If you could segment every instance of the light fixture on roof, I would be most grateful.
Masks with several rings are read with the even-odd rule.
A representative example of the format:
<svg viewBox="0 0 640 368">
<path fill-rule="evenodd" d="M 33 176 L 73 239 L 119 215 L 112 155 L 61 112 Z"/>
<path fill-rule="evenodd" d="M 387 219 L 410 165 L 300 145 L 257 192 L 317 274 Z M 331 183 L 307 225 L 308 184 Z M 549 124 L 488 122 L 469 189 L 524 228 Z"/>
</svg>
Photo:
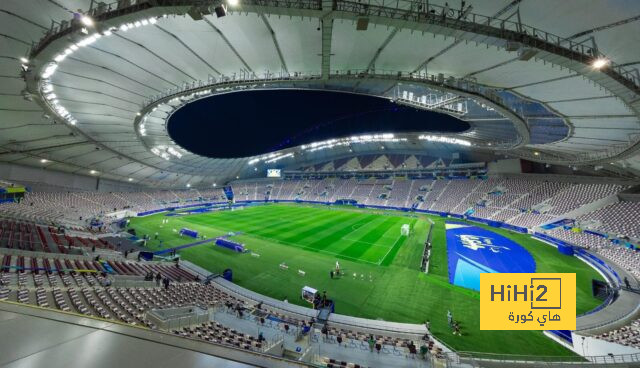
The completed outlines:
<svg viewBox="0 0 640 368">
<path fill-rule="evenodd" d="M 536 151 L 534 151 L 534 155 L 537 156 L 539 156 L 540 153 Z"/>
<path fill-rule="evenodd" d="M 592 64 L 592 67 L 596 69 L 601 69 L 607 66 L 611 62 L 607 59 L 602 57 L 595 59 Z"/>
<path fill-rule="evenodd" d="M 236 176 L 236 179 L 239 179 L 239 176 Z"/>
<path fill-rule="evenodd" d="M 25 64 L 29 62 L 28 58 L 24 57 L 20 57 L 19 60 L 23 63 Z"/>
<path fill-rule="evenodd" d="M 133 181 L 133 178 L 128 178 L 128 181 L 131 182 Z"/>
<path fill-rule="evenodd" d="M 93 19 L 92 21 L 91 17 L 85 15 L 81 18 L 81 22 L 86 26 L 93 26 L 94 24 Z"/>
<path fill-rule="evenodd" d="M 46 159 L 41 159 L 40 162 L 44 164 L 44 163 L 48 163 L 49 161 Z"/>
<path fill-rule="evenodd" d="M 215 183 L 213 183 L 212 186 L 215 187 L 218 185 Z"/>
<path fill-rule="evenodd" d="M 141 116 L 141 113 L 139 112 L 136 113 L 137 116 Z"/>
<path fill-rule="evenodd" d="M 191 186 L 190 182 L 189 184 L 188 182 L 186 185 L 187 188 L 190 188 Z"/>
<path fill-rule="evenodd" d="M 98 173 L 96 170 L 90 170 L 90 174 L 94 175 Z"/>
<path fill-rule="evenodd" d="M 237 6 L 239 4 L 239 0 L 227 0 L 227 4 L 230 6 Z"/>
</svg>

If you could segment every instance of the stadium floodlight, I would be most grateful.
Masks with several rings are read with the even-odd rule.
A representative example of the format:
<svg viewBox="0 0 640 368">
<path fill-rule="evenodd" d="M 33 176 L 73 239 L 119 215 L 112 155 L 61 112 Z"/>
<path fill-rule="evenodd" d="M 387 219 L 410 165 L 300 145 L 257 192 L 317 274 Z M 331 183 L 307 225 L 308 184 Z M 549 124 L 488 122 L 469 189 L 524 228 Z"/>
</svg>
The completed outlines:
<svg viewBox="0 0 640 368">
<path fill-rule="evenodd" d="M 607 66 L 610 62 L 608 59 L 604 58 L 597 58 L 599 59 L 595 59 L 592 64 L 592 67 L 596 69 L 601 69 Z"/>
<path fill-rule="evenodd" d="M 90 170 L 90 174 L 94 175 L 98 173 L 96 170 Z"/>
<path fill-rule="evenodd" d="M 534 151 L 534 155 L 537 156 L 539 156 L 540 153 L 538 151 Z"/>
<path fill-rule="evenodd" d="M 189 184 L 188 182 L 186 185 L 187 188 L 190 188 L 191 186 L 190 182 Z"/>
<path fill-rule="evenodd" d="M 237 6 L 239 4 L 239 0 L 227 0 L 228 5 L 231 6 Z"/>
<path fill-rule="evenodd" d="M 128 178 L 128 181 L 131 182 L 133 181 L 133 178 Z"/>
<path fill-rule="evenodd" d="M 212 186 L 215 187 L 218 185 L 215 183 L 213 183 Z"/>
<path fill-rule="evenodd" d="M 29 59 L 25 57 L 20 57 L 20 61 L 23 63 L 25 63 L 25 64 L 29 62 Z"/>
<path fill-rule="evenodd" d="M 44 164 L 45 163 L 50 162 L 46 159 L 41 159 L 40 162 Z"/>
<path fill-rule="evenodd" d="M 465 140 L 461 139 L 442 136 L 426 135 L 421 135 L 417 138 L 420 140 L 424 140 L 432 142 L 436 142 L 454 144 L 466 146 L 470 146 L 472 145 L 470 141 Z"/>
<path fill-rule="evenodd" d="M 82 23 L 87 26 L 93 26 L 94 24 L 93 19 L 86 15 L 82 17 L 81 20 Z"/>
</svg>

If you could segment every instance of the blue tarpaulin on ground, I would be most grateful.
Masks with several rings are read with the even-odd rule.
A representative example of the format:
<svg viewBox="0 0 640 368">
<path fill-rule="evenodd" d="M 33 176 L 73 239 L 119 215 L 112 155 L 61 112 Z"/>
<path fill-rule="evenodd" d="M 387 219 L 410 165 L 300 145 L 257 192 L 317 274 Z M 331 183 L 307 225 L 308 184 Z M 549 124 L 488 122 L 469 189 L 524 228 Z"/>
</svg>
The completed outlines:
<svg viewBox="0 0 640 368">
<path fill-rule="evenodd" d="M 527 250 L 510 239 L 486 229 L 460 222 L 446 221 L 446 231 L 449 277 L 450 283 L 479 291 L 481 273 L 522 273 L 535 272 L 536 267 L 534 259 Z"/>
</svg>

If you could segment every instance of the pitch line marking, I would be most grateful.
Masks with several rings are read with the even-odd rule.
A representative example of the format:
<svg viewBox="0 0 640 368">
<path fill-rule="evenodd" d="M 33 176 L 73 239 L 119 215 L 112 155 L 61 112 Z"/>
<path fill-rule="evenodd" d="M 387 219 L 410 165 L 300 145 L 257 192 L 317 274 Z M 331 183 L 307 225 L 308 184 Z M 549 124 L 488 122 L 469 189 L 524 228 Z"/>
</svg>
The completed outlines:
<svg viewBox="0 0 640 368">
<path fill-rule="evenodd" d="M 287 242 L 271 238 L 263 237 L 255 234 L 247 233 L 246 236 L 253 237 L 260 239 L 266 240 L 273 243 L 281 244 L 298 248 L 300 248 L 311 251 L 316 252 L 328 254 L 345 258 L 349 259 L 354 261 L 363 262 L 375 265 L 379 265 L 379 263 L 374 262 L 359 258 L 343 255 L 339 253 L 335 252 L 328 251 L 323 249 L 319 249 L 299 244 Z"/>
</svg>

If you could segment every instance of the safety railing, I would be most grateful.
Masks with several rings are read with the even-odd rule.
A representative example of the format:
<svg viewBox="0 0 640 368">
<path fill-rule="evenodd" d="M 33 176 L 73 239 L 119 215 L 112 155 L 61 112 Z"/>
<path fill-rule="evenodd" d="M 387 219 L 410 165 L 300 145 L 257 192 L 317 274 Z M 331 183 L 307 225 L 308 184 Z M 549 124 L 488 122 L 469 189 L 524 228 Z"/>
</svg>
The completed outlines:
<svg viewBox="0 0 640 368">
<path fill-rule="evenodd" d="M 540 356 L 499 354 L 476 352 L 457 352 L 455 353 L 445 353 L 444 356 L 449 364 L 468 364 L 474 367 L 479 367 L 486 366 L 488 362 L 493 362 L 493 366 L 499 366 L 494 363 L 501 363 L 505 366 L 533 366 L 540 367 L 542 363 L 550 367 L 556 366 L 559 367 L 575 365 L 578 366 L 606 364 L 640 363 L 640 353 L 630 354 L 613 354 L 593 356 Z"/>
</svg>

